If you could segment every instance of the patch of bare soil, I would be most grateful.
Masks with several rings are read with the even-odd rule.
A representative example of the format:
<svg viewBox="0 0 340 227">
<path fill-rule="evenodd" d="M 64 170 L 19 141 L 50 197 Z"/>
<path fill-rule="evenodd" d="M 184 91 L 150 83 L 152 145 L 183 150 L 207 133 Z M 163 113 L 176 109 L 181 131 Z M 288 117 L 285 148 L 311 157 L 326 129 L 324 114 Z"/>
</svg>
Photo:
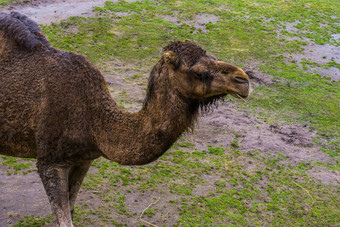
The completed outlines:
<svg viewBox="0 0 340 227">
<path fill-rule="evenodd" d="M 318 161 L 327 164 L 333 163 L 332 159 L 322 151 L 313 142 L 316 133 L 307 127 L 299 125 L 274 125 L 265 123 L 264 121 L 252 116 L 245 112 L 238 109 L 236 104 L 231 103 L 227 103 L 220 106 L 211 114 L 201 117 L 199 126 L 193 134 L 186 135 L 186 139 L 190 142 L 194 143 L 199 150 L 207 149 L 207 144 L 214 146 L 230 147 L 233 141 L 237 139 L 241 150 L 249 152 L 260 151 L 265 156 L 270 156 L 274 157 L 278 152 L 287 157 L 287 162 L 293 165 Z M 322 178 L 317 178 L 322 181 Z"/>
<path fill-rule="evenodd" d="M 165 15 L 161 15 L 160 17 L 165 20 L 168 21 L 169 21 L 177 25 L 178 26 L 182 26 L 183 24 L 187 24 L 193 26 L 195 29 L 196 27 L 196 33 L 199 29 L 200 30 L 204 33 L 207 33 L 206 24 L 212 23 L 213 24 L 217 23 L 220 19 L 220 18 L 213 14 L 205 14 L 207 13 L 195 15 L 193 19 L 191 20 L 180 20 L 177 12 L 176 11 L 175 16 Z"/>
<path fill-rule="evenodd" d="M 300 53 L 287 54 L 284 56 L 288 57 L 288 62 L 291 62 L 301 64 L 301 62 L 306 61 L 323 65 L 325 65 L 332 61 L 340 64 L 340 46 L 336 46 L 328 44 L 323 45 L 319 45 L 312 42 L 308 38 L 293 37 L 282 35 L 282 30 L 284 30 L 290 33 L 296 34 L 301 33 L 306 35 L 307 31 L 300 30 L 297 28 L 295 26 L 302 22 L 297 20 L 290 23 L 284 23 L 283 28 L 277 31 L 279 36 L 283 37 L 287 40 L 292 40 L 305 41 L 309 44 L 303 46 L 303 51 Z M 323 76 L 329 77 L 334 81 L 340 80 L 340 69 L 336 67 L 325 67 L 313 66 L 315 67 L 310 67 L 305 71 L 312 73 L 317 73 Z M 332 34 L 330 40 L 331 41 L 335 41 L 340 39 L 340 34 Z M 324 25 L 320 24 L 321 28 Z"/>
<path fill-rule="evenodd" d="M 256 87 L 262 85 L 268 85 L 274 83 L 278 82 L 267 75 L 265 75 L 261 73 L 256 69 L 258 68 L 248 68 L 246 69 L 242 69 L 245 71 L 249 78 L 253 87 Z"/>
<path fill-rule="evenodd" d="M 30 2 L 27 4 L 13 5 L 0 9 L 0 12 L 8 13 L 12 11 L 16 11 L 21 13 L 27 16 L 35 21 L 39 24 L 43 24 L 48 25 L 52 23 L 57 23 L 68 18 L 72 16 L 89 16 L 93 15 L 92 8 L 98 6 L 104 6 L 105 0 L 54 0 L 56 1 L 49 0 L 37 1 Z M 112 2 L 117 2 L 117 0 L 112 0 Z"/>
<path fill-rule="evenodd" d="M 47 196 L 46 196 L 44 188 L 38 175 L 36 172 L 32 172 L 25 175 L 18 174 L 12 175 L 7 175 L 7 167 L 3 166 L 0 166 L 0 205 L 0 226 L 10 226 L 16 223 L 21 218 L 26 215 L 47 216 L 51 211 Z"/>
<path fill-rule="evenodd" d="M 340 46 L 333 46 L 328 44 L 322 45 L 312 44 L 308 44 L 303 46 L 304 50 L 302 53 L 294 53 L 289 55 L 289 62 L 295 62 L 300 63 L 305 60 L 319 64 L 326 64 L 329 62 L 333 61 L 340 64 Z M 316 72 L 323 76 L 329 76 L 332 80 L 336 81 L 340 80 L 340 69 L 334 67 L 330 67 L 324 68 L 315 66 L 317 67 L 311 67 L 306 70 L 309 72 Z"/>
</svg>

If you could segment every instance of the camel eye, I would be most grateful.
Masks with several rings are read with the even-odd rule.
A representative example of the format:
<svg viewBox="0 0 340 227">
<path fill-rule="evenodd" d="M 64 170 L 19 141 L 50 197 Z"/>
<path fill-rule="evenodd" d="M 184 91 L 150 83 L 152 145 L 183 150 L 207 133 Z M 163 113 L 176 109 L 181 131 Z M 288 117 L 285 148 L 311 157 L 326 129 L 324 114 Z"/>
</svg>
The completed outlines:
<svg viewBox="0 0 340 227">
<path fill-rule="evenodd" d="M 210 72 L 204 72 L 202 75 L 203 78 L 206 79 L 213 76 L 211 74 Z"/>
<path fill-rule="evenodd" d="M 205 80 L 212 77 L 211 73 L 209 72 L 205 72 L 201 73 L 195 73 L 196 77 L 199 77 L 197 78 Z"/>
</svg>

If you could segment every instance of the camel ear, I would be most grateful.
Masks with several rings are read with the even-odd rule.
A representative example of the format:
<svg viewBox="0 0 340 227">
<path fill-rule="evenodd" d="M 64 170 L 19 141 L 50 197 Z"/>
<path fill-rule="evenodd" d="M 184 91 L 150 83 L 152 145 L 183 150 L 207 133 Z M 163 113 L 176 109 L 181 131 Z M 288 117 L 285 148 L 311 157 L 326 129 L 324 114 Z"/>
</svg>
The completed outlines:
<svg viewBox="0 0 340 227">
<path fill-rule="evenodd" d="M 173 69 L 175 70 L 176 69 L 179 67 L 179 58 L 177 54 L 172 51 L 165 51 L 163 54 L 164 61 Z"/>
</svg>

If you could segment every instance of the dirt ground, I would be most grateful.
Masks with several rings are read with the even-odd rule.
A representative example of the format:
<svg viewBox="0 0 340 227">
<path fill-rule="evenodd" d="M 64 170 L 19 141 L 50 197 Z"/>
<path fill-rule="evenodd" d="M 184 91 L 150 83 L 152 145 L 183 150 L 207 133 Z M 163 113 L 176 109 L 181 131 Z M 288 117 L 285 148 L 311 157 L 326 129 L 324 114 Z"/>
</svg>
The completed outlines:
<svg viewBox="0 0 340 227">
<path fill-rule="evenodd" d="M 285 161 L 295 165 L 300 163 L 321 162 L 329 164 L 334 161 L 319 148 L 313 141 L 317 133 L 305 125 L 283 125 L 279 122 L 273 122 L 269 119 L 265 120 L 256 118 L 240 108 L 241 102 L 223 102 L 216 110 L 201 117 L 195 131 L 185 135 L 185 140 L 195 145 L 195 149 L 202 150 L 207 148 L 205 144 L 229 146 L 237 135 L 241 150 L 248 152 L 259 151 L 264 155 L 274 155 L 278 152 L 287 157 Z M 7 167 L 0 165 L 0 227 L 12 225 L 25 215 L 46 216 L 51 212 L 44 190 L 37 173 L 33 171 L 25 175 L 7 175 Z M 83 16 L 92 15 L 91 7 L 104 5 L 105 0 L 58 0 L 54 1 L 44 0 L 42 1 L 35 1 L 20 5 L 14 5 L 0 9 L 0 12 L 17 11 L 25 14 L 41 24 L 48 24 L 62 20 L 72 16 Z M 107 74 L 106 77 L 110 85 L 117 94 L 124 88 L 130 97 L 140 97 L 140 99 L 135 99 L 129 109 L 136 110 L 140 107 L 140 100 L 144 97 L 145 91 L 125 81 L 113 74 Z M 319 167 L 309 170 L 310 176 L 326 184 L 332 184 L 340 187 L 340 172 Z M 254 69 L 252 79 L 253 85 L 274 83 L 270 78 L 260 74 Z M 101 200 L 96 201 L 96 195 L 82 190 L 78 198 L 79 203 L 90 200 L 93 205 L 100 204 Z M 196 25 L 203 29 L 204 21 L 213 22 L 219 18 L 206 19 L 210 16 L 202 14 L 202 18 L 197 18 Z M 339 62 L 338 48 L 329 46 L 328 54 L 336 56 L 335 61 Z M 245 168 L 253 168 L 252 164 L 243 160 Z M 333 80 L 339 80 L 340 73 L 335 71 Z M 291 57 L 298 60 L 306 56 L 299 54 Z M 138 193 L 134 199 L 130 197 L 128 203 L 138 200 Z M 307 46 L 306 53 L 311 54 L 310 49 L 315 47 Z M 315 48 L 314 57 L 318 57 L 319 50 Z M 173 18 L 165 18 L 169 20 L 176 20 Z M 135 223 L 129 223 L 132 227 Z M 91 168 L 90 172 L 95 170 Z"/>
</svg>

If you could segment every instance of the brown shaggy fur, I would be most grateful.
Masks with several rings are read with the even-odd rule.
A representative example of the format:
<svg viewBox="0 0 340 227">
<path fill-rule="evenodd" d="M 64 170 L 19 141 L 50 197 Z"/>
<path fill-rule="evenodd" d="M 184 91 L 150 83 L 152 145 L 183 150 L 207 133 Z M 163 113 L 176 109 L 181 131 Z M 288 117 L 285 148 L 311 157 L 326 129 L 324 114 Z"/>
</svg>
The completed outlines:
<svg viewBox="0 0 340 227">
<path fill-rule="evenodd" d="M 239 68 L 216 60 L 196 44 L 189 41 L 175 41 L 164 48 L 164 55 L 150 73 L 147 95 L 142 110 L 137 113 L 128 113 L 121 110 L 113 100 L 108 90 L 103 76 L 85 57 L 71 52 L 66 52 L 52 48 L 37 24 L 25 16 L 18 13 L 5 14 L 0 13 L 0 154 L 19 157 L 36 158 L 38 170 L 59 226 L 72 226 L 71 213 L 73 214 L 74 203 L 82 181 L 92 161 L 101 156 L 122 164 L 133 165 L 146 164 L 158 158 L 171 146 L 182 133 L 193 125 L 200 107 L 204 109 L 225 94 L 239 94 L 245 97 L 249 92 L 249 84 L 247 75 Z"/>
</svg>

